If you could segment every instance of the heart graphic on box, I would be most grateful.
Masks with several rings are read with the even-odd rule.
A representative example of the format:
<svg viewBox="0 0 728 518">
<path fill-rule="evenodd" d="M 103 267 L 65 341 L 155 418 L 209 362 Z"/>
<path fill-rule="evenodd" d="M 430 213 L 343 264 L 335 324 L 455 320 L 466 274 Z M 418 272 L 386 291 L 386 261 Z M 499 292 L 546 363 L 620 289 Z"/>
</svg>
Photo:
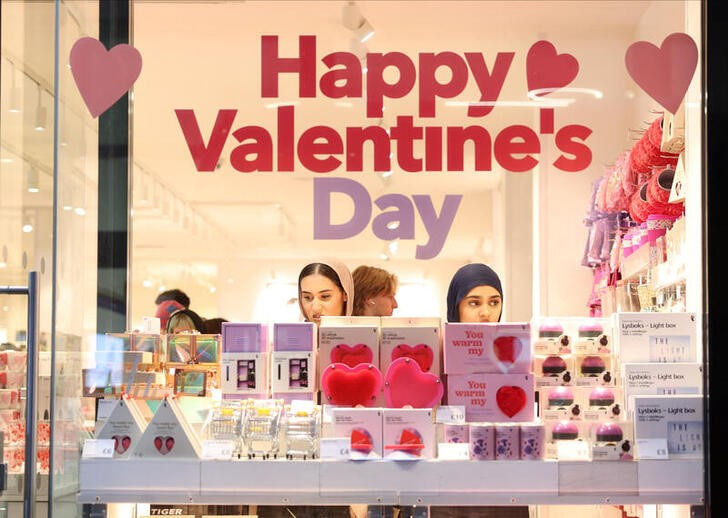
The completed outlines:
<svg viewBox="0 0 728 518">
<path fill-rule="evenodd" d="M 126 435 L 113 435 L 112 438 L 114 441 L 114 448 L 116 452 L 121 455 L 125 453 L 129 448 L 131 444 L 131 438 Z"/>
<path fill-rule="evenodd" d="M 416 361 L 423 372 L 429 371 L 433 362 L 433 351 L 427 344 L 419 344 L 415 346 L 410 346 L 407 344 L 399 344 L 392 350 L 391 359 L 395 360 L 402 357 L 407 357 Z"/>
<path fill-rule="evenodd" d="M 566 53 L 558 54 L 553 44 L 545 40 L 541 40 L 531 46 L 527 54 L 527 83 L 529 91 L 544 90 L 537 95 L 544 95 L 566 86 L 576 78 L 579 70 L 579 64 L 575 57 Z"/>
<path fill-rule="evenodd" d="M 73 76 L 80 93 L 92 116 L 96 117 L 107 110 L 111 106 L 129 90 L 140 74 L 142 65 L 142 60 L 140 52 L 132 46 L 127 44 L 120 44 L 107 51 L 104 45 L 99 40 L 89 37 L 83 37 L 75 42 L 70 53 L 70 65 Z"/>
<path fill-rule="evenodd" d="M 525 407 L 527 399 L 525 391 L 520 386 L 502 386 L 497 390 L 496 397 L 496 401 L 499 408 L 505 415 L 511 418 L 521 411 Z"/>
<path fill-rule="evenodd" d="M 497 359 L 508 368 L 518 359 L 523 349 L 522 342 L 518 337 L 510 336 L 499 336 L 493 342 L 493 350 Z"/>
<path fill-rule="evenodd" d="M 625 55 L 625 63 L 629 74 L 638 85 L 651 97 L 671 113 L 676 113 L 683 99 L 692 80 L 698 61 L 698 50 L 695 42 L 687 33 L 673 33 L 666 37 L 659 48 L 648 41 L 638 41 L 629 46 Z"/>
<path fill-rule="evenodd" d="M 154 443 L 155 447 L 160 454 L 165 455 L 171 452 L 174 447 L 175 441 L 173 437 L 169 436 L 156 436 L 154 439 Z"/>
<path fill-rule="evenodd" d="M 359 428 L 355 428 L 351 431 L 350 438 L 350 446 L 351 450 L 361 453 L 370 453 L 373 449 L 373 440 L 371 434 L 366 430 Z"/>
<path fill-rule="evenodd" d="M 331 350 L 330 357 L 331 363 L 342 363 L 352 367 L 362 363 L 372 363 L 373 355 L 371 348 L 364 344 L 359 344 L 352 346 L 345 344 L 338 344 Z"/>
<path fill-rule="evenodd" d="M 372 406 L 381 390 L 383 381 L 381 372 L 374 365 L 363 363 L 350 367 L 343 363 L 332 363 L 322 372 L 321 384 L 325 398 L 331 404 L 342 406 Z"/>
<path fill-rule="evenodd" d="M 388 407 L 397 408 L 408 406 L 415 408 L 432 408 L 440 403 L 444 389 L 440 380 L 435 374 L 422 371 L 418 362 L 406 357 L 401 357 L 392 362 L 386 372 L 384 392 Z"/>
</svg>

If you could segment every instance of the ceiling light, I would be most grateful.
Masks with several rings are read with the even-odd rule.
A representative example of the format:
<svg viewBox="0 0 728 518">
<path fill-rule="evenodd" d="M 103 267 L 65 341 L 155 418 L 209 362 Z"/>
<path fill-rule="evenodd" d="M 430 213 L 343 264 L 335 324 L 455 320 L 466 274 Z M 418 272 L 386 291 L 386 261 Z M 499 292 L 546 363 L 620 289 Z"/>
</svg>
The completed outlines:
<svg viewBox="0 0 728 518">
<path fill-rule="evenodd" d="M 5 268 L 7 267 L 7 263 L 3 261 L 0 261 L 0 268 Z"/>
<path fill-rule="evenodd" d="M 15 85 L 15 67 L 11 62 L 11 84 L 9 98 L 9 104 L 8 111 L 14 113 L 19 113 L 21 109 L 20 89 Z"/>
<path fill-rule="evenodd" d="M 147 279 L 145 279 L 144 281 L 143 279 L 142 286 L 145 288 L 150 288 L 152 285 L 153 284 L 151 280 Z"/>
<path fill-rule="evenodd" d="M 603 99 L 603 92 L 600 90 L 592 88 L 566 87 L 550 87 L 548 88 L 544 88 L 529 90 L 527 94 L 530 99 L 536 100 L 541 98 L 541 96 L 556 92 L 563 93 L 570 93 L 590 95 L 597 99 Z M 563 99 L 568 101 L 574 102 L 574 99 Z"/>
<path fill-rule="evenodd" d="M 393 220 L 395 221 L 391 221 L 386 224 L 386 228 L 392 230 L 399 228 L 400 224 L 400 221 L 398 220 Z"/>
<path fill-rule="evenodd" d="M 391 254 L 394 255 L 397 253 L 398 249 L 398 241 L 394 240 L 388 243 L 388 248 Z"/>
<path fill-rule="evenodd" d="M 39 193 L 39 177 L 38 170 L 34 166 L 30 166 L 27 171 L 27 191 L 30 193 Z"/>
<path fill-rule="evenodd" d="M 34 129 L 37 131 L 45 131 L 47 124 L 47 109 L 42 105 L 41 98 L 41 89 L 40 84 L 38 84 L 37 107 L 36 105 L 35 122 Z"/>
<path fill-rule="evenodd" d="M 25 216 L 23 219 L 23 223 L 21 229 L 23 233 L 30 233 L 32 232 L 34 227 L 33 226 L 32 221 L 29 216 Z"/>
</svg>

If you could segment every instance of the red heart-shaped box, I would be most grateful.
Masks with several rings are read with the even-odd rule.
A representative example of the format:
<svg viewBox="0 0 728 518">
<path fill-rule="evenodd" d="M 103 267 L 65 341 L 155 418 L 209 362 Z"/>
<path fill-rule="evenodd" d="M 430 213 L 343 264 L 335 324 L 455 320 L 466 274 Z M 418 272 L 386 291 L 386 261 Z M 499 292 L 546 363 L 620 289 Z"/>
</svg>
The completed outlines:
<svg viewBox="0 0 728 518">
<path fill-rule="evenodd" d="M 410 346 L 407 344 L 398 344 L 392 351 L 391 356 L 392 360 L 404 357 L 411 358 L 417 362 L 423 372 L 429 371 L 432 365 L 434 356 L 431 348 L 425 344 L 419 344 L 415 346 Z"/>
<path fill-rule="evenodd" d="M 368 364 L 372 363 L 373 355 L 371 348 L 364 344 L 359 344 L 352 346 L 345 344 L 338 344 L 331 350 L 330 357 L 330 363 L 342 363 L 347 365 L 350 367 L 354 367 L 359 364 L 364 363 Z"/>
<path fill-rule="evenodd" d="M 321 385 L 326 401 L 330 404 L 341 406 L 372 406 L 381 390 L 383 381 L 381 372 L 374 365 L 362 363 L 352 367 L 342 363 L 333 363 L 324 369 L 321 379 Z"/>
<path fill-rule="evenodd" d="M 438 377 L 434 373 L 423 372 L 418 363 L 410 358 L 404 357 L 396 359 L 392 362 L 386 372 L 384 392 L 387 406 L 393 408 L 401 408 L 407 406 L 415 408 L 433 408 L 441 402 L 444 390 L 443 385 Z"/>
<path fill-rule="evenodd" d="M 520 412 L 525 407 L 527 400 L 525 392 L 520 386 L 502 386 L 497 390 L 496 397 L 497 404 L 500 410 L 507 416 L 511 418 Z"/>
<path fill-rule="evenodd" d="M 496 358 L 501 362 L 505 364 L 513 364 L 519 357 L 523 348 L 521 341 L 518 337 L 510 336 L 499 336 L 493 342 L 493 348 Z"/>
</svg>

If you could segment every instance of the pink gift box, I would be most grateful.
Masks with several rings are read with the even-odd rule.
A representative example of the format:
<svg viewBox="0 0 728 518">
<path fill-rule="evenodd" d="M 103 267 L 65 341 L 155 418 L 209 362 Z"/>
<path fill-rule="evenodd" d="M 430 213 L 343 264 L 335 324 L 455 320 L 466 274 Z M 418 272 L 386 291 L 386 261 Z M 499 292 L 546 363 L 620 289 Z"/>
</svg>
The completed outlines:
<svg viewBox="0 0 728 518">
<path fill-rule="evenodd" d="M 488 373 L 527 373 L 531 371 L 531 335 L 529 323 L 445 323 L 443 327 L 444 373 L 449 374 Z"/>
<path fill-rule="evenodd" d="M 466 419 L 469 422 L 527 422 L 535 420 L 535 411 L 534 378 L 532 374 L 501 374 L 478 373 L 474 374 L 447 375 L 446 379 L 447 389 L 447 405 L 465 406 Z"/>
</svg>

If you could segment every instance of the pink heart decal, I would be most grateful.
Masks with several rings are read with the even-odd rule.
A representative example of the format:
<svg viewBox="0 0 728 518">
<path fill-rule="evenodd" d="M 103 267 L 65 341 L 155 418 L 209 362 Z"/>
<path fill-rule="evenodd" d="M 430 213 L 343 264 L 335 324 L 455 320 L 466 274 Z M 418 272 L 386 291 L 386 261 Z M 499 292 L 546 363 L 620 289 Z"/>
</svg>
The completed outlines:
<svg viewBox="0 0 728 518">
<path fill-rule="evenodd" d="M 518 337 L 508 336 L 503 336 L 496 338 L 493 342 L 493 348 L 496 358 L 504 364 L 513 364 L 520 355 L 522 350 L 522 345 L 521 341 Z"/>
<path fill-rule="evenodd" d="M 402 357 L 408 357 L 414 359 L 419 365 L 422 371 L 425 372 L 429 371 L 432 365 L 433 359 L 433 352 L 431 348 L 425 344 L 419 344 L 413 347 L 406 344 L 398 344 L 392 351 L 391 356 L 392 360 Z"/>
<path fill-rule="evenodd" d="M 686 93 L 696 68 L 698 59 L 698 50 L 695 42 L 690 36 L 684 33 L 673 33 L 666 37 L 659 48 L 649 42 L 643 41 L 636 42 L 629 46 L 625 55 L 625 63 L 629 74 L 636 83 L 651 97 L 667 110 L 674 114 L 678 109 Z"/>
<path fill-rule="evenodd" d="M 142 65 L 141 55 L 137 49 L 127 44 L 118 44 L 108 51 L 99 40 L 89 37 L 83 37 L 76 41 L 70 52 L 70 64 L 72 73 L 77 86 L 82 97 L 94 118 L 104 112 L 129 90 L 140 74 Z"/>
<path fill-rule="evenodd" d="M 114 441 L 114 448 L 116 452 L 121 455 L 125 453 L 128 449 L 131 444 L 131 440 L 129 436 L 125 435 L 124 436 L 118 435 L 113 435 L 112 438 Z"/>
<path fill-rule="evenodd" d="M 439 404 L 443 395 L 443 386 L 440 380 L 435 374 L 422 371 L 418 362 L 406 357 L 401 357 L 392 362 L 386 372 L 384 389 L 386 402 L 388 407 L 397 408 L 408 406 L 415 408 L 432 408 Z"/>
<path fill-rule="evenodd" d="M 525 407 L 527 398 L 523 388 L 516 386 L 501 386 L 496 393 L 496 401 L 498 406 L 505 415 L 511 418 L 519 412 Z"/>
<path fill-rule="evenodd" d="M 339 344 L 331 350 L 330 357 L 331 363 L 342 363 L 347 365 L 350 367 L 354 367 L 361 363 L 371 363 L 373 356 L 372 350 L 366 344 L 358 344 L 354 346 L 350 346 L 346 344 Z"/>
<path fill-rule="evenodd" d="M 553 44 L 544 39 L 533 44 L 527 54 L 527 83 L 529 91 L 544 89 L 555 90 L 566 86 L 574 80 L 579 70 L 579 63 L 573 55 L 565 53 L 558 54 Z M 537 95 L 545 95 L 551 91 L 545 91 Z"/>
<path fill-rule="evenodd" d="M 382 389 L 382 374 L 374 365 L 361 363 L 352 368 L 343 363 L 332 363 L 322 372 L 321 384 L 325 398 L 330 404 L 342 406 L 373 406 L 377 395 Z"/>
</svg>

